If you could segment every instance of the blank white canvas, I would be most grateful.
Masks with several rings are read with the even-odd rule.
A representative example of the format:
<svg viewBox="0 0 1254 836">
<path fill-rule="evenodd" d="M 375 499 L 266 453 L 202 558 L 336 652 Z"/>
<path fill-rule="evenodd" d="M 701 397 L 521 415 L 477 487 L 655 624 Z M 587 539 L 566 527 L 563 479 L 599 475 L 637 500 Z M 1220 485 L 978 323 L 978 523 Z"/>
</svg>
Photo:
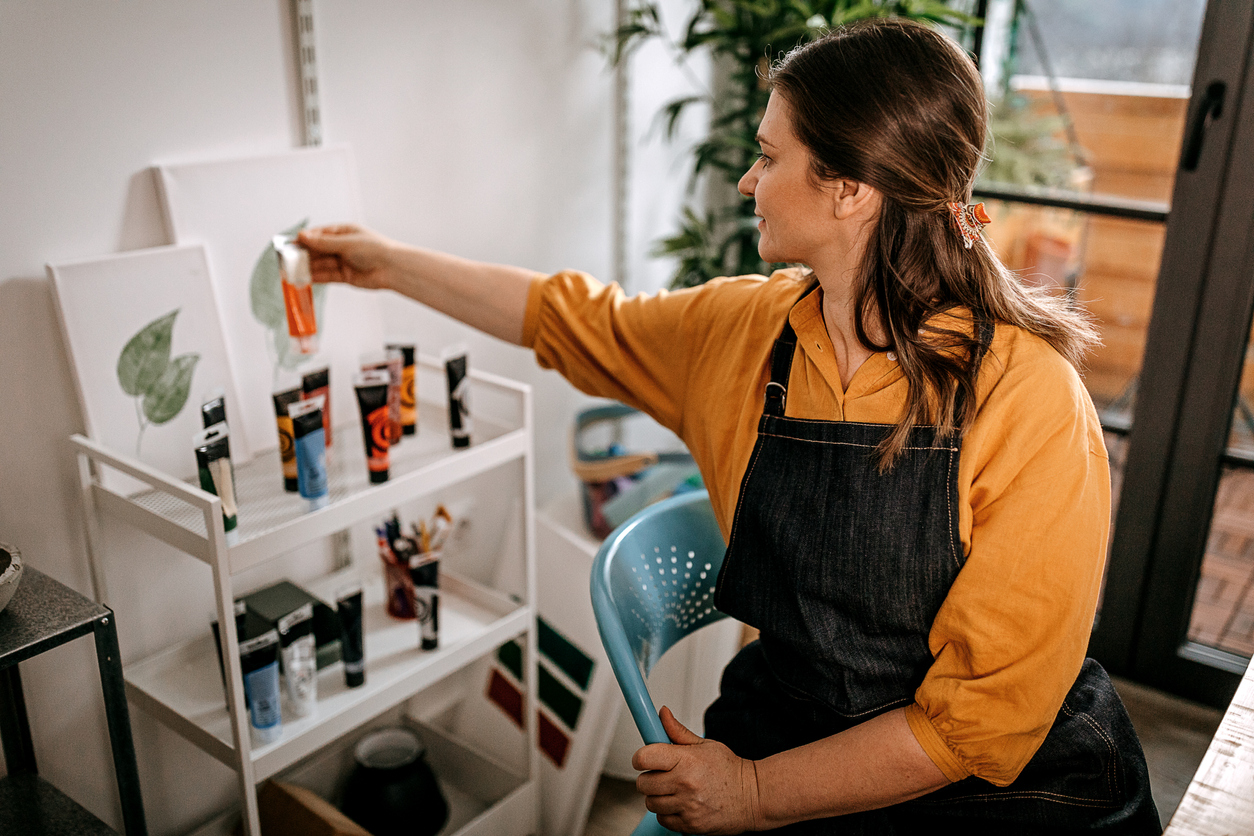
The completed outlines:
<svg viewBox="0 0 1254 836">
<path fill-rule="evenodd" d="M 238 402 L 203 247 L 174 245 L 46 266 L 53 284 L 88 435 L 117 453 L 133 457 L 176 478 L 191 479 L 197 473 L 191 438 L 203 428 L 200 406 L 211 391 L 222 388 L 228 403 L 228 419 L 234 421 L 229 404 Z M 118 364 L 124 348 L 145 326 L 177 310 L 171 334 L 170 357 L 197 355 L 185 404 L 175 417 L 163 424 L 144 423 L 142 399 L 126 394 L 119 379 Z M 131 494 L 144 485 L 109 469 L 102 475 L 106 486 Z M 232 427 L 232 458 L 248 458 L 249 452 L 246 436 Z"/>
<path fill-rule="evenodd" d="M 241 159 L 156 165 L 166 226 L 175 243 L 203 243 L 207 251 L 212 282 L 222 314 L 226 345 L 242 403 L 236 408 L 255 451 L 276 447 L 278 440 L 271 398 L 275 386 L 323 363 L 331 366 L 332 421 L 337 425 L 352 421 L 357 411 L 351 381 L 362 353 L 381 348 L 385 337 L 376 295 L 343 285 L 329 286 L 319 323 L 320 352 L 291 373 L 279 370 L 267 328 L 252 315 L 250 285 L 255 265 L 273 236 L 305 221 L 312 226 L 362 221 L 354 161 L 347 147 L 305 149 Z"/>
</svg>

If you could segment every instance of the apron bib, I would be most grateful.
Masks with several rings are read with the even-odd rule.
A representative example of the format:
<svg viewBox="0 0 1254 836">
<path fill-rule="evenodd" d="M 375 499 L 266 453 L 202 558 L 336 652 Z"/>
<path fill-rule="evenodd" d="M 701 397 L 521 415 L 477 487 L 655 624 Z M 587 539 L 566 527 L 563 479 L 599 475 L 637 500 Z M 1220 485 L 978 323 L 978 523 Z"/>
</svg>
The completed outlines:
<svg viewBox="0 0 1254 836">
<path fill-rule="evenodd" d="M 958 435 L 942 437 L 935 427 L 915 427 L 891 472 L 878 471 L 875 450 L 893 426 L 787 418 L 784 409 L 796 336 L 787 322 L 772 352 L 771 375 L 755 448 L 742 483 L 728 551 L 717 582 L 715 601 L 720 610 L 760 630 L 760 639 L 742 650 L 724 672 L 720 697 L 707 711 L 705 732 L 743 757 L 757 759 L 834 734 L 881 713 L 911 703 L 933 660 L 927 643 L 931 625 L 965 559 L 958 533 Z M 971 777 L 924 797 L 882 810 L 791 825 L 779 833 L 913 833 L 924 827 L 962 826 L 964 833 L 1161 833 L 1139 743 L 1110 681 L 1095 661 L 1087 660 L 1042 747 L 1012 786 L 1001 788 Z M 978 363 L 991 341 L 993 326 L 981 323 Z"/>
</svg>

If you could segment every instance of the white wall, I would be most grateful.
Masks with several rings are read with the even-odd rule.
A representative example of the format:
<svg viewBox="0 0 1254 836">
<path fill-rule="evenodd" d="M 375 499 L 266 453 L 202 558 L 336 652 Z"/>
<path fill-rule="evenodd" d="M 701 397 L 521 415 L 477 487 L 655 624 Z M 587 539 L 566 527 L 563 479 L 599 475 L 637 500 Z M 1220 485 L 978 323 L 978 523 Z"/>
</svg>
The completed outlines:
<svg viewBox="0 0 1254 836">
<path fill-rule="evenodd" d="M 148 166 L 155 161 L 240 155 L 291 148 L 300 141 L 288 0 L 126 0 L 110 2 L 0 0 L 0 428 L 0 540 L 18 545 L 29 564 L 86 593 L 90 588 L 74 459 L 66 439 L 82 425 L 44 264 L 167 243 Z M 325 138 L 354 148 L 368 223 L 399 239 L 548 271 L 572 266 L 608 275 L 611 243 L 611 76 L 595 45 L 613 21 L 610 0 L 463 0 L 453 3 L 321 0 L 316 5 Z M 81 641 L 22 665 L 40 772 L 111 824 L 121 824 L 91 645 Z M 182 833 L 235 799 L 233 774 L 132 708 L 146 810 L 153 834 Z M 394 299 L 388 317 L 422 327 L 428 347 L 468 337 L 476 364 L 535 385 L 541 501 L 573 485 L 565 465 L 566 427 L 581 397 L 552 374 L 539 371 L 528 354 L 479 335 L 404 300 Z M 635 289 L 660 287 L 669 270 L 643 257 L 649 241 L 668 230 L 687 177 L 673 150 L 637 136 L 633 169 L 632 280 Z M 113 529 L 110 549 L 145 567 L 152 587 L 168 590 L 207 582 L 193 563 L 134 533 Z M 635 132 L 645 133 L 655 103 L 689 83 L 655 54 L 635 87 Z M 124 662 L 166 637 L 161 608 L 145 613 L 142 607 L 122 626 Z M 146 590 L 124 590 L 124 600 L 143 605 Z"/>
</svg>

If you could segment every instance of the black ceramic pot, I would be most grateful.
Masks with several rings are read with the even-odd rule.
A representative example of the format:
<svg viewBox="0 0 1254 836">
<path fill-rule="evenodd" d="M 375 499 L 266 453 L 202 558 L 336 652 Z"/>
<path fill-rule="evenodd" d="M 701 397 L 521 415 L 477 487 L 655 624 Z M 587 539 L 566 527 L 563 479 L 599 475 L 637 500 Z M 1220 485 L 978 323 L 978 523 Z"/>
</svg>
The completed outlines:
<svg viewBox="0 0 1254 836">
<path fill-rule="evenodd" d="M 367 735 L 355 746 L 354 755 L 356 763 L 345 787 L 343 813 L 375 836 L 435 836 L 448 821 L 448 806 L 435 777 L 425 759 L 425 747 L 418 735 L 408 729 L 397 727 L 378 730 Z"/>
</svg>

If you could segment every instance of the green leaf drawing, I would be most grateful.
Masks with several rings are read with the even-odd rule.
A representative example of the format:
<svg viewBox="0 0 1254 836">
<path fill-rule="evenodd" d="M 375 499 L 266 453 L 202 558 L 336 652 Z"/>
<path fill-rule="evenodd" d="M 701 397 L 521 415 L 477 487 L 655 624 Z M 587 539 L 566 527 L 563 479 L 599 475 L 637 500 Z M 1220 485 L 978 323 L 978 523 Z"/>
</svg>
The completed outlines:
<svg viewBox="0 0 1254 836">
<path fill-rule="evenodd" d="M 270 330 L 286 329 L 286 316 L 280 281 L 280 273 L 275 249 L 271 241 L 258 258 L 253 270 L 250 283 L 250 303 L 252 314 L 257 321 Z M 294 235 L 305 228 L 310 221 L 306 218 L 294 226 L 283 231 L 283 235 Z"/>
<path fill-rule="evenodd" d="M 180 309 L 175 310 L 147 324 L 127 342 L 122 351 L 117 364 L 117 374 L 122 390 L 128 395 L 136 397 L 143 396 L 164 374 L 169 363 L 173 326 Z"/>
<path fill-rule="evenodd" d="M 170 362 L 162 375 L 143 397 L 143 413 L 152 424 L 161 425 L 171 420 L 181 411 L 187 400 L 189 395 L 194 369 L 201 356 L 196 353 L 186 353 L 176 357 Z"/>
</svg>

